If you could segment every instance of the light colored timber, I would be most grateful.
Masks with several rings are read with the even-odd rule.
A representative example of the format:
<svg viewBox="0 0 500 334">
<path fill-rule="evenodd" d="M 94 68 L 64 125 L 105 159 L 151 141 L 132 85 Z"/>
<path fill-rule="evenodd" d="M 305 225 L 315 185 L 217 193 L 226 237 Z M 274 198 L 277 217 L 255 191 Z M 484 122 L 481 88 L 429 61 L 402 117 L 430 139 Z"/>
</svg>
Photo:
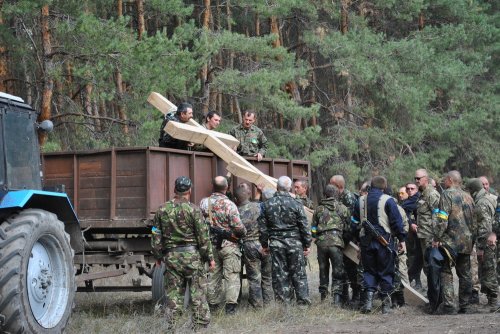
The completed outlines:
<svg viewBox="0 0 500 334">
<path fill-rule="evenodd" d="M 177 106 L 160 94 L 153 91 L 149 96 L 147 101 L 161 112 L 166 115 L 167 113 L 177 111 Z M 213 131 L 213 135 L 218 138 L 230 147 L 233 147 L 239 145 L 239 141 L 234 137 L 228 134 L 223 133 L 215 131 Z M 202 127 L 199 123 L 192 119 L 191 119 L 186 123 L 180 123 L 183 124 L 189 124 L 198 128 L 203 129 L 207 131 L 212 131 Z M 199 142 L 192 141 L 191 142 L 197 143 Z M 179 137 L 175 139 L 180 139 Z"/>
<path fill-rule="evenodd" d="M 410 305 L 415 306 L 421 306 L 429 303 L 428 299 L 410 286 L 407 282 L 402 282 L 404 287 L 405 287 L 404 292 L 405 302 Z M 348 242 L 350 243 L 345 246 L 343 253 L 350 259 L 357 264 L 359 264 L 358 254 L 359 250 L 358 246 L 352 242 Z"/>
</svg>

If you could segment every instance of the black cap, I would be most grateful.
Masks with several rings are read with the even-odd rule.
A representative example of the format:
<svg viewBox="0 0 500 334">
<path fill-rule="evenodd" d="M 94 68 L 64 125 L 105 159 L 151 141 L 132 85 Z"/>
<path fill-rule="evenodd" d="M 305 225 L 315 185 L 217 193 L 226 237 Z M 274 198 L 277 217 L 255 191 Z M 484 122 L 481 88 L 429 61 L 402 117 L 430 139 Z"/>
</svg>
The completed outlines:
<svg viewBox="0 0 500 334">
<path fill-rule="evenodd" d="M 177 178 L 175 182 L 175 191 L 179 193 L 183 193 L 187 191 L 191 188 L 192 184 L 190 179 L 187 177 L 185 176 L 181 176 Z"/>
</svg>

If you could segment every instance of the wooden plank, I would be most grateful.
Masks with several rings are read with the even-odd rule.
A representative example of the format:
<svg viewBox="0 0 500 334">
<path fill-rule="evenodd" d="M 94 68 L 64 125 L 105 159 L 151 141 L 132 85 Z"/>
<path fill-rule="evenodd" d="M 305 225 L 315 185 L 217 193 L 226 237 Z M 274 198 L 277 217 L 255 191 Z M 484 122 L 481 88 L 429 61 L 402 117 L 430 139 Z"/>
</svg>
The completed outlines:
<svg viewBox="0 0 500 334">
<path fill-rule="evenodd" d="M 164 114 L 166 114 L 173 111 L 177 111 L 177 106 L 160 94 L 155 92 L 152 92 L 149 96 L 147 100 L 149 103 L 155 107 Z"/>
<path fill-rule="evenodd" d="M 173 111 L 177 111 L 177 106 L 160 94 L 153 91 L 149 96 L 147 101 L 159 110 L 164 114 L 166 114 Z M 203 127 L 198 123 L 195 120 L 191 119 L 187 123 L 183 123 L 214 133 L 212 134 L 217 137 L 227 145 L 233 147 L 239 145 L 239 141 L 234 137 L 230 135 L 215 131 L 209 130 Z M 199 144 L 204 144 L 201 142 L 171 136 L 177 139 L 188 141 Z"/>
<path fill-rule="evenodd" d="M 405 287 L 404 292 L 405 302 L 410 305 L 415 306 L 420 306 L 429 303 L 428 299 L 410 286 L 408 283 L 403 282 L 403 286 Z M 358 254 L 360 248 L 351 241 L 344 249 L 343 253 L 350 259 L 357 264 L 359 263 Z"/>
</svg>

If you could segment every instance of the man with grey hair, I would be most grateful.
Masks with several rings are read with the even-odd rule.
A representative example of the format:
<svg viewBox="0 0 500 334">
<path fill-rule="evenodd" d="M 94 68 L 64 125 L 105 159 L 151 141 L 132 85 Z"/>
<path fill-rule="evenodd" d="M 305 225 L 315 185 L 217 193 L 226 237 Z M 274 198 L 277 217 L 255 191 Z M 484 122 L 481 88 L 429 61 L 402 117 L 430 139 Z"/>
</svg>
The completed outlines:
<svg viewBox="0 0 500 334">
<path fill-rule="evenodd" d="M 418 169 L 415 173 L 415 183 L 421 194 L 417 204 L 417 216 L 416 223 L 411 223 L 410 230 L 414 233 L 416 233 L 421 247 L 423 263 L 423 268 L 426 275 L 427 262 L 425 258 L 425 250 L 429 247 L 433 237 L 432 220 L 432 211 L 438 207 L 440 196 L 436 189 L 432 185 L 428 173 L 426 169 Z"/>
<path fill-rule="evenodd" d="M 451 171 L 443 176 L 445 190 L 441 195 L 438 208 L 435 212 L 434 216 L 433 227 L 434 234 L 431 246 L 435 248 L 442 247 L 455 256 L 446 257 L 441 273 L 442 294 L 442 303 L 436 311 L 436 314 L 455 314 L 456 310 L 454 301 L 455 291 L 454 293 L 453 275 L 451 269 L 454 263 L 459 282 L 459 313 L 468 313 L 469 309 L 469 301 L 471 294 L 471 278 L 470 257 L 475 232 L 474 221 L 474 203 L 472 197 L 461 189 L 462 179 L 459 171 Z"/>
<path fill-rule="evenodd" d="M 260 229 L 260 242 L 265 252 L 271 251 L 272 267 L 272 282 L 276 300 L 286 303 L 291 303 L 291 293 L 290 280 L 294 288 L 298 304 L 305 305 L 310 305 L 308 283 L 305 268 L 305 258 L 309 253 L 312 239 L 304 209 L 302 205 L 290 195 L 292 180 L 286 176 L 281 176 L 277 183 L 277 191 L 272 198 L 263 203 L 262 212 L 259 223 Z"/>
<path fill-rule="evenodd" d="M 304 206 L 312 210 L 314 209 L 313 203 L 307 194 L 309 187 L 307 180 L 303 179 L 297 179 L 294 183 L 294 192 L 296 196 L 296 199 L 300 201 Z"/>
</svg>

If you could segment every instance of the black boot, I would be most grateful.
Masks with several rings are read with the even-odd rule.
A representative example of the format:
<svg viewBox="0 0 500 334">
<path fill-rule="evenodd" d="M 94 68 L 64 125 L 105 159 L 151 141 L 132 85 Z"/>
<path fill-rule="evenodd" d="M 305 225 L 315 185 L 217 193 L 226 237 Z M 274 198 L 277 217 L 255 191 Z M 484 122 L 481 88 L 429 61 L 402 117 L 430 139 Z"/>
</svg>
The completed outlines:
<svg viewBox="0 0 500 334">
<path fill-rule="evenodd" d="M 393 308 L 399 307 L 403 307 L 405 305 L 404 292 L 402 291 L 396 291 L 391 295 L 392 307 Z"/>
<path fill-rule="evenodd" d="M 225 311 L 226 315 L 232 315 L 236 314 L 236 305 L 238 304 L 233 304 L 229 303 L 225 305 Z"/>
<path fill-rule="evenodd" d="M 391 305 L 392 305 L 391 301 L 391 297 L 390 295 L 386 295 L 383 297 L 382 306 L 382 314 L 387 314 L 391 312 Z"/>
<path fill-rule="evenodd" d="M 327 298 L 328 294 L 328 293 L 327 291 L 324 291 L 320 292 L 321 301 L 323 301 Z"/>
<path fill-rule="evenodd" d="M 361 301 L 360 294 L 360 290 L 358 286 L 357 288 L 353 289 L 352 297 L 350 306 L 354 309 L 358 309 L 360 306 Z"/>
<path fill-rule="evenodd" d="M 478 291 L 473 289 L 471 295 L 469 299 L 469 304 L 479 304 L 479 293 Z"/>
<path fill-rule="evenodd" d="M 490 312 L 495 313 L 493 312 L 498 312 L 499 307 L 498 302 L 498 297 L 497 293 L 489 292 L 487 295 L 488 301 L 487 306 L 490 307 Z"/>
<path fill-rule="evenodd" d="M 342 301 L 344 304 L 348 304 L 350 299 L 349 298 L 349 284 L 345 283 L 344 283 L 341 297 Z"/>
<path fill-rule="evenodd" d="M 374 292 L 370 291 L 366 291 L 365 296 L 364 304 L 362 307 L 361 312 L 366 314 L 367 313 L 371 313 L 373 304 L 373 300 Z"/>
</svg>

